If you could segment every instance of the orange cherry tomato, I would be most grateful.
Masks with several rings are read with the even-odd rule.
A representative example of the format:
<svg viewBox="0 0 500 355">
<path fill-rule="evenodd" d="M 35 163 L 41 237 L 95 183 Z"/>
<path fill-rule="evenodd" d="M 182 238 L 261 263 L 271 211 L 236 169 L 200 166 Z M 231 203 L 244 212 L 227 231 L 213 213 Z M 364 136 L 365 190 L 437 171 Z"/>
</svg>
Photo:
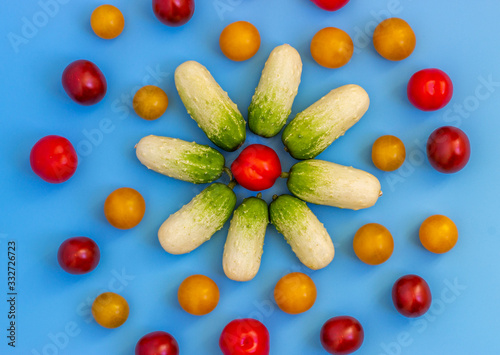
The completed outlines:
<svg viewBox="0 0 500 355">
<path fill-rule="evenodd" d="M 427 218 L 421 225 L 419 231 L 419 237 L 422 244 L 425 248 L 431 252 L 439 254 L 445 253 L 451 250 L 456 245 L 458 238 L 458 231 L 454 222 L 449 218 L 443 215 L 434 215 Z"/>
<path fill-rule="evenodd" d="M 365 263 L 371 265 L 378 265 L 383 263 L 389 259 L 393 252 L 394 248 L 394 242 L 391 233 L 382 225 L 375 223 L 371 223 L 363 226 L 357 231 L 354 237 L 353 244 L 354 251 L 358 258 Z"/>
<path fill-rule="evenodd" d="M 219 44 L 222 51 L 225 56 L 234 61 L 243 61 L 252 57 L 256 54 L 260 47 L 261 40 L 259 32 L 255 26 L 248 22 L 244 21 L 238 21 L 231 24 L 224 28 L 219 39 Z"/>
<path fill-rule="evenodd" d="M 381 22 L 376 28 L 373 35 L 373 39 L 374 47 L 381 56 L 389 60 L 395 61 L 399 61 L 404 59 L 411 55 L 416 45 L 416 37 L 410 25 L 405 21 L 399 18 L 390 18 Z"/>
<path fill-rule="evenodd" d="M 119 9 L 114 6 L 110 5 L 101 5 L 94 10 L 91 16 L 91 26 L 96 35 L 104 39 L 111 39 L 115 38 L 121 34 L 124 28 L 124 19 L 123 15 Z"/>
<path fill-rule="evenodd" d="M 385 171 L 393 171 L 397 169 L 404 163 L 406 155 L 405 147 L 402 141 L 398 138 L 394 136 L 390 135 L 386 135 L 378 138 L 374 143 L 372 147 L 372 160 L 375 166 L 379 169 Z"/>
<path fill-rule="evenodd" d="M 297 314 L 302 313 L 310 309 L 315 303 L 317 295 L 317 289 L 312 279 L 308 276 L 299 272 L 295 272 L 286 275 L 281 278 L 276 285 L 274 291 L 274 297 L 277 304 L 282 311 L 291 314 Z"/>
<path fill-rule="evenodd" d="M 134 96 L 133 101 L 133 107 L 138 116 L 146 120 L 155 120 L 162 116 L 165 112 L 168 106 L 168 97 L 164 91 L 160 88 L 156 86 L 151 85 L 147 85 L 138 90 Z"/>
<path fill-rule="evenodd" d="M 132 188 L 123 187 L 125 188 L 120 188 L 112 192 L 107 198 L 104 205 L 104 213 L 109 223 L 113 226 L 119 229 L 129 229 L 134 227 L 139 224 L 143 217 L 145 212 L 145 202 L 141 194 Z"/>
<path fill-rule="evenodd" d="M 340 29 L 332 27 L 328 27 L 322 29 L 315 34 L 312 40 L 310 48 L 313 59 L 319 64 L 328 68 L 338 68 L 343 66 L 349 62 L 353 54 L 354 47 L 352 39 L 347 33 Z"/>
<path fill-rule="evenodd" d="M 199 316 L 207 314 L 213 311 L 216 307 L 219 301 L 220 295 L 217 284 L 209 277 L 202 275 L 192 275 L 185 279 L 181 284 L 178 290 L 178 300 L 181 307 L 188 313 Z"/>
<path fill-rule="evenodd" d="M 116 328 L 125 323 L 129 315 L 129 306 L 126 300 L 121 296 L 112 292 L 107 292 L 99 295 L 93 302 L 91 311 L 93 316 L 97 323 L 106 328 Z"/>
</svg>

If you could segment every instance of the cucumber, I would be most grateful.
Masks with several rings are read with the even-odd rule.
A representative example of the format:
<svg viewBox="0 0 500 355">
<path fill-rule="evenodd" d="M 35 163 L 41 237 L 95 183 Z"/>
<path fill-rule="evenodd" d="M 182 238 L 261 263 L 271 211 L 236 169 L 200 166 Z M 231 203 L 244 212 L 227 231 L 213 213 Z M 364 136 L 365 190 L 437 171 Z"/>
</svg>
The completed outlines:
<svg viewBox="0 0 500 355">
<path fill-rule="evenodd" d="M 373 206 L 381 194 L 381 186 L 379 181 L 376 177 L 369 173 L 361 170 L 325 161 L 313 159 L 296 163 L 291 169 L 288 177 L 287 184 L 288 188 L 292 194 L 305 201 L 316 204 L 332 206 L 343 208 L 356 210 Z"/>
<path fill-rule="evenodd" d="M 230 216 L 234 209 L 236 202 L 236 196 L 230 187 L 220 183 L 214 183 L 206 188 L 178 211 L 170 216 L 161 226 L 158 232 L 158 238 L 163 248 L 168 252 L 172 254 L 184 254 L 192 251 L 211 238 L 214 233 L 221 229 Z"/>
<path fill-rule="evenodd" d="M 287 44 L 274 48 L 265 64 L 260 80 L 248 110 L 248 117 L 249 127 L 252 132 L 263 137 L 272 137 L 278 134 L 285 124 L 291 112 L 292 105 L 297 93 L 301 78 L 302 68 L 302 62 L 299 54 L 294 48 Z"/>
<path fill-rule="evenodd" d="M 285 238 L 300 261 L 309 268 L 315 270 L 326 267 L 334 258 L 334 247 L 331 239 L 326 229 L 309 208 L 306 203 L 290 195 L 281 195 L 274 200 L 270 205 L 270 221 Z"/>
<path fill-rule="evenodd" d="M 227 151 L 235 151 L 244 143 L 246 136 L 246 122 L 236 106 L 215 80 L 207 69 L 199 63 L 194 61 L 189 61 L 180 65 L 175 72 L 175 84 L 178 92 L 186 108 L 188 113 L 197 123 L 211 141 L 219 147 Z"/>
<path fill-rule="evenodd" d="M 259 269 L 263 250 L 263 246 L 265 234 L 269 220 L 267 203 L 258 197 L 251 197 L 244 200 L 240 206 L 235 210 L 231 221 L 224 249 L 223 258 L 223 268 L 227 277 L 236 281 L 248 281 L 254 278 Z"/>
<path fill-rule="evenodd" d="M 369 107 L 369 97 L 365 90 L 359 86 L 350 84 L 335 89 L 303 111 L 297 114 L 295 117 L 285 128 L 282 135 L 282 141 L 286 148 L 293 157 L 297 159 L 310 159 L 315 157 L 327 148 L 334 141 L 341 136 L 363 116 Z"/>
<path fill-rule="evenodd" d="M 136 146 L 136 155 L 140 162 L 148 168 L 167 176 L 181 180 L 197 184 L 209 183 L 214 181 L 222 175 L 225 164 L 225 159 L 223 155 L 216 150 L 208 146 L 184 141 L 179 139 L 151 135 L 142 138 Z"/>
</svg>

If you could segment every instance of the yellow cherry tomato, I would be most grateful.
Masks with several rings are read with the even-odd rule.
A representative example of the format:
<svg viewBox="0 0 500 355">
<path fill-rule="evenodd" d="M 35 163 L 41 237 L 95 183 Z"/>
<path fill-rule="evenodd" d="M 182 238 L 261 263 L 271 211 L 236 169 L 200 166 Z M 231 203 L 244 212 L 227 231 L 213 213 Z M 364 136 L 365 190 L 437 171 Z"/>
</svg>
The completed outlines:
<svg viewBox="0 0 500 355">
<path fill-rule="evenodd" d="M 112 292 L 107 292 L 99 295 L 93 302 L 91 311 L 93 316 L 97 323 L 106 328 L 116 328 L 125 323 L 129 315 L 129 306 L 126 300 L 121 296 Z"/>
<path fill-rule="evenodd" d="M 399 18 L 390 18 L 381 22 L 376 28 L 373 35 L 373 39 L 374 47 L 381 56 L 389 60 L 395 61 L 399 61 L 404 59 L 411 55 L 416 45 L 416 37 L 410 25 L 405 21 Z"/>
<path fill-rule="evenodd" d="M 313 59 L 319 64 L 328 68 L 338 68 L 343 66 L 349 62 L 353 54 L 354 47 L 352 39 L 347 33 L 340 29 L 332 27 L 328 27 L 322 29 L 315 34 L 312 40 L 310 48 Z"/>
<path fill-rule="evenodd" d="M 449 218 L 443 215 L 434 215 L 427 218 L 421 225 L 419 231 L 419 237 L 422 244 L 425 248 L 431 252 L 439 254 L 445 253 L 451 250 L 456 245 L 458 238 L 458 231 L 454 222 Z"/>
<path fill-rule="evenodd" d="M 138 116 L 144 119 L 149 120 L 155 120 L 162 116 L 165 112 L 168 106 L 168 97 L 164 91 L 160 88 L 156 86 L 151 85 L 147 85 L 138 90 L 134 96 L 133 101 L 133 107 Z"/>
<path fill-rule="evenodd" d="M 375 166 L 379 169 L 385 171 L 393 171 L 397 169 L 404 163 L 406 155 L 405 147 L 402 141 L 398 138 L 394 136 L 390 135 L 386 135 L 378 138 L 374 143 L 372 147 L 372 159 Z"/>
<path fill-rule="evenodd" d="M 312 279 L 308 276 L 299 272 L 295 272 L 286 275 L 281 278 L 276 285 L 274 291 L 274 297 L 277 304 L 282 311 L 291 314 L 297 314 L 302 313 L 310 309 L 316 301 L 317 293 L 316 287 Z"/>
<path fill-rule="evenodd" d="M 259 32 L 255 26 L 248 22 L 244 21 L 239 21 L 230 24 L 222 30 L 219 40 L 219 44 L 222 51 L 225 56 L 234 61 L 243 61 L 252 57 L 256 54 L 260 47 L 261 40 Z"/>
<path fill-rule="evenodd" d="M 125 188 L 120 188 L 112 192 L 106 199 L 104 206 L 104 213 L 109 223 L 113 226 L 119 229 L 129 229 L 134 227 L 139 224 L 143 217 L 145 212 L 145 201 L 140 193 L 133 189 L 124 187 Z"/>
<path fill-rule="evenodd" d="M 371 223 L 363 226 L 357 231 L 354 237 L 353 244 L 354 251 L 358 258 L 365 263 L 371 265 L 378 265 L 383 263 L 389 259 L 393 252 L 394 248 L 394 242 L 391 234 L 388 229 L 381 225 L 376 223 Z"/>
<path fill-rule="evenodd" d="M 220 296 L 217 284 L 209 277 L 202 275 L 192 275 L 185 279 L 181 284 L 178 290 L 178 300 L 181 307 L 188 313 L 199 316 L 207 314 L 213 311 L 216 307 L 219 301 Z"/>
<path fill-rule="evenodd" d="M 123 15 L 119 9 L 114 6 L 110 5 L 101 5 L 94 10 L 91 16 L 91 26 L 96 35 L 104 39 L 111 39 L 115 38 L 120 35 L 124 28 L 124 19 Z"/>
</svg>

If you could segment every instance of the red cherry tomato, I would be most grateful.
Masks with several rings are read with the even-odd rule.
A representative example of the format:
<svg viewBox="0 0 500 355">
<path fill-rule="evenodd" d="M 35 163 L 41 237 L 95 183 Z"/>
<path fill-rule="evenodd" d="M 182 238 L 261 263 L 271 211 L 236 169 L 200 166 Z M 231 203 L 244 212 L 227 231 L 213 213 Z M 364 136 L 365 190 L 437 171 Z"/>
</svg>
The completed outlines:
<svg viewBox="0 0 500 355">
<path fill-rule="evenodd" d="M 156 331 L 145 335 L 140 339 L 136 345 L 135 350 L 135 355 L 179 355 L 179 349 L 178 344 L 174 337 L 168 333 L 163 331 Z"/>
<path fill-rule="evenodd" d="M 435 130 L 430 136 L 427 143 L 427 155 L 432 166 L 438 171 L 444 173 L 453 173 L 463 169 L 468 162 L 470 157 L 470 143 L 466 134 L 461 130 L 457 128 L 449 126 L 445 126 Z"/>
<path fill-rule="evenodd" d="M 416 275 L 406 275 L 396 281 L 392 289 L 392 296 L 393 302 L 398 312 L 407 317 L 411 317 L 412 318 L 421 316 L 427 312 L 431 305 L 432 298 L 430 288 L 424 279 Z"/>
<path fill-rule="evenodd" d="M 330 11 L 334 11 L 338 10 L 346 5 L 350 0 L 310 0 L 314 3 L 319 7 L 325 10 Z"/>
<path fill-rule="evenodd" d="M 360 348 L 364 339 L 364 331 L 359 321 L 352 317 L 346 316 L 340 316 L 329 319 L 322 327 L 320 335 L 321 342 L 324 348 L 328 353 L 340 355 L 349 354 Z"/>
<path fill-rule="evenodd" d="M 441 70 L 437 69 L 424 69 L 414 74 L 409 80 L 407 88 L 407 93 L 409 101 L 417 108 L 424 111 L 434 111 L 442 108 L 448 104 L 452 97 L 453 93 L 453 85 L 451 80 L 447 74 Z"/>
<path fill-rule="evenodd" d="M 157 18 L 164 24 L 170 26 L 180 26 L 188 22 L 194 14 L 195 6 L 194 0 L 153 0 L 152 4 L 154 13 Z"/>
<path fill-rule="evenodd" d="M 231 170 L 237 182 L 242 186 L 251 191 L 258 191 L 267 189 L 273 186 L 276 180 L 281 175 L 281 165 L 278 157 L 274 150 L 266 146 L 258 144 L 254 144 L 245 148 L 231 166 Z"/>
<path fill-rule="evenodd" d="M 57 258 L 62 269 L 71 274 L 85 274 L 95 269 L 100 261 L 100 251 L 96 243 L 91 239 L 87 237 L 74 237 L 66 240 L 59 246 Z"/>
<path fill-rule="evenodd" d="M 107 83 L 105 77 L 97 66 L 93 63 L 87 60 L 77 60 L 66 67 L 62 75 L 62 84 L 64 89 L 70 98 L 81 105 L 86 105 L 86 106 L 95 104 L 102 100 L 106 93 L 107 89 Z"/>
<path fill-rule="evenodd" d="M 54 135 L 50 135 L 42 138 L 36 143 L 31 150 L 30 157 L 30 162 L 32 170 L 40 177 L 44 180 L 51 183 L 60 183 L 66 181 L 75 173 L 78 163 L 77 154 L 70 141 L 63 137 Z"/>
<path fill-rule="evenodd" d="M 219 345 L 224 355 L 268 355 L 270 350 L 269 339 L 269 334 L 267 328 L 260 322 L 254 319 L 239 319 L 229 322 L 223 330 L 219 341 Z"/>
</svg>

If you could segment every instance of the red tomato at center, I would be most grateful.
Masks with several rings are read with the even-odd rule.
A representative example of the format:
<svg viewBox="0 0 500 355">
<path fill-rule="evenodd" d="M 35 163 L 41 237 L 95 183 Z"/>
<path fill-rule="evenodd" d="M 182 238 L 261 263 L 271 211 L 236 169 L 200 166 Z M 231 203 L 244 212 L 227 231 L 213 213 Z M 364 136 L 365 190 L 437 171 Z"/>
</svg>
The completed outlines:
<svg viewBox="0 0 500 355">
<path fill-rule="evenodd" d="M 444 173 L 454 173 L 464 168 L 468 162 L 470 157 L 470 143 L 466 134 L 461 130 L 455 127 L 445 126 L 435 130 L 430 136 L 427 143 L 427 155 L 432 166 L 438 171 Z"/>
<path fill-rule="evenodd" d="M 314 3 L 319 7 L 325 10 L 330 11 L 334 11 L 338 10 L 346 5 L 350 0 L 310 0 Z"/>
<path fill-rule="evenodd" d="M 441 70 L 432 68 L 430 69 L 426 69 L 416 72 L 410 79 L 407 86 L 407 93 L 409 101 L 417 108 L 424 111 L 434 111 L 442 108 L 450 102 L 453 94 L 453 85 L 451 80 L 447 74 Z"/>
<path fill-rule="evenodd" d="M 219 345 L 224 355 L 268 355 L 270 350 L 269 339 L 269 334 L 267 328 L 260 322 L 254 319 L 248 319 L 236 319 L 227 324 L 223 330 L 219 341 Z"/>
<path fill-rule="evenodd" d="M 237 182 L 242 186 L 251 191 L 259 191 L 267 189 L 273 186 L 276 180 L 281 175 L 281 166 L 279 158 L 273 149 L 263 145 L 258 144 L 254 144 L 245 148 L 231 166 L 231 170 Z"/>
</svg>

